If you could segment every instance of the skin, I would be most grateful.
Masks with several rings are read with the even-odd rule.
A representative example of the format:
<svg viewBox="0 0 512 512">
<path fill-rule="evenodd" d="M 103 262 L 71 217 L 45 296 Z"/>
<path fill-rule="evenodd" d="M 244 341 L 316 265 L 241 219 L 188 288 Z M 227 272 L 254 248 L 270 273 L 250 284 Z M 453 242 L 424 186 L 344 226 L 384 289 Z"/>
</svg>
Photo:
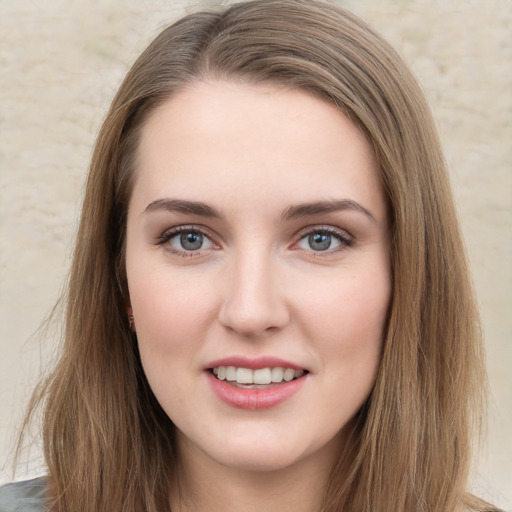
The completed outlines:
<svg viewBox="0 0 512 512">
<path fill-rule="evenodd" d="M 137 157 L 136 178 L 128 212 L 126 261 L 130 296 L 143 366 L 155 396 L 177 427 L 182 494 L 170 493 L 173 510 L 280 510 L 309 511 L 318 509 L 330 470 L 345 439 L 347 426 L 371 392 L 379 362 L 390 295 L 388 223 L 385 199 L 370 146 L 356 127 L 334 106 L 304 92 L 269 86 L 222 82 L 200 82 L 177 93 L 151 115 L 143 127 Z M 208 386 L 207 363 L 226 356 L 279 357 L 309 371 L 299 391 L 277 406 L 262 410 L 240 410 L 221 401 Z M 170 209 L 167 199 L 208 203 L 219 217 Z M 203 244 L 199 250 L 187 250 L 174 228 L 203 232 Z M 340 207 L 323 213 L 304 208 L 299 216 L 297 204 L 334 202 Z M 317 233 L 330 246 L 324 251 L 309 235 Z"/>
</svg>

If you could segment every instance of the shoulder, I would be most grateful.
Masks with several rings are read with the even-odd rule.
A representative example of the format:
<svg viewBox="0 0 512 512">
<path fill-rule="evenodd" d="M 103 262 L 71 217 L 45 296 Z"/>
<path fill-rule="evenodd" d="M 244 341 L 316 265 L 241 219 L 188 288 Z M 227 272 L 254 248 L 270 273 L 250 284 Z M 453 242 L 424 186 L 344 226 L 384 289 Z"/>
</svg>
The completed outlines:
<svg viewBox="0 0 512 512">
<path fill-rule="evenodd" d="M 45 508 L 47 485 L 46 477 L 41 477 L 30 480 L 19 482 L 11 483 L 0 487 L 0 512 L 44 512 Z"/>
</svg>

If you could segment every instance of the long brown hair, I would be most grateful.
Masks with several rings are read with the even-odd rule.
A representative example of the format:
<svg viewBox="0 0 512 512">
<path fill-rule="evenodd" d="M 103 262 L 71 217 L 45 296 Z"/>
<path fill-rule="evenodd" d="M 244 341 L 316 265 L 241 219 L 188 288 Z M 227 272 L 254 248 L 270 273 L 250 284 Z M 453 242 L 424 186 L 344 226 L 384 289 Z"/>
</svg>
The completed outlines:
<svg viewBox="0 0 512 512">
<path fill-rule="evenodd" d="M 126 319 L 127 291 L 124 263 L 125 226 L 139 133 L 149 114 L 186 84 L 205 79 L 221 79 L 274 83 L 308 92 L 337 105 L 363 132 L 374 149 L 390 209 L 393 295 L 381 364 L 373 392 L 358 415 L 348 474 L 346 459 L 340 458 L 326 489 L 323 511 L 356 512 L 494 510 L 466 492 L 473 428 L 478 425 L 485 380 L 478 317 L 461 236 L 439 141 L 426 102 L 414 78 L 395 51 L 358 18 L 328 3 L 311 0 L 253 0 L 219 10 L 189 15 L 162 31 L 135 63 L 116 94 L 99 135 L 92 159 L 68 287 L 64 348 L 55 370 L 35 396 L 32 407 L 44 401 L 44 442 L 53 511 L 167 511 L 169 482 L 179 469 L 175 456 L 173 424 L 156 401 L 142 371 L 135 338 Z"/>
</svg>

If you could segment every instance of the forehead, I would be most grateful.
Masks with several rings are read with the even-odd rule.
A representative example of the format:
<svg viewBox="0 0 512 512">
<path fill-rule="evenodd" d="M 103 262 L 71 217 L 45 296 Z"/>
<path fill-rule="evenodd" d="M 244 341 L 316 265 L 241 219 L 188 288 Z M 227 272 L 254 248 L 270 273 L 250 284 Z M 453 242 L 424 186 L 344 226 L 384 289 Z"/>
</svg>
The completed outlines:
<svg viewBox="0 0 512 512">
<path fill-rule="evenodd" d="M 202 200 L 215 193 L 220 198 L 237 198 L 244 201 L 257 196 L 258 192 L 265 191 L 264 197 L 289 202 L 293 199 L 297 201 L 326 200 L 348 194 L 358 201 L 374 202 L 383 198 L 376 170 L 376 162 L 370 146 L 358 128 L 335 106 L 303 91 L 268 85 L 251 85 L 232 82 L 200 82 L 177 93 L 152 113 L 143 126 L 137 154 L 136 177 L 134 193 L 149 202 L 157 195 Z"/>
</svg>

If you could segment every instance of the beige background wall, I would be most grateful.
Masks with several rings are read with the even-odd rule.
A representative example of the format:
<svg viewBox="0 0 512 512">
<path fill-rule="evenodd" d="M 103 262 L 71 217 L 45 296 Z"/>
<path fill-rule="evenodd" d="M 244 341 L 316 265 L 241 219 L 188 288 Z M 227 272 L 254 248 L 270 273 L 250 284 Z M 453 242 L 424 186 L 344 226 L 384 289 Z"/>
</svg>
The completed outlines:
<svg viewBox="0 0 512 512">
<path fill-rule="evenodd" d="M 56 300 L 66 274 L 84 177 L 93 141 L 103 114 L 125 70 L 160 27 L 198 2 L 152 0 L 0 0 L 0 431 L 0 466 L 5 461 L 30 390 L 53 350 L 55 336 L 31 336 Z M 446 149 L 480 302 L 487 347 L 491 389 L 489 439 L 479 458 L 477 490 L 504 507 L 512 508 L 512 249 L 512 0 L 354 0 L 340 2 L 370 22 L 398 48 L 420 79 L 433 108 Z M 24 468 L 29 474 L 42 470 L 36 461 Z M 4 466 L 0 482 L 11 478 Z"/>
</svg>

